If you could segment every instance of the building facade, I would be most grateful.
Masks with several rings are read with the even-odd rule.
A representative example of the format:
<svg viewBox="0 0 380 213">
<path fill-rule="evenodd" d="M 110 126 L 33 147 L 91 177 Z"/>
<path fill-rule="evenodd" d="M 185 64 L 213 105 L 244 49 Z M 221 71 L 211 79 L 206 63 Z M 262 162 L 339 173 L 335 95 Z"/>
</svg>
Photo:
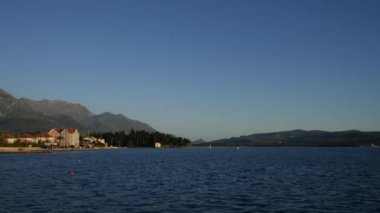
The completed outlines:
<svg viewBox="0 0 380 213">
<path fill-rule="evenodd" d="M 161 148 L 161 143 L 159 142 L 155 142 L 155 148 Z"/>
<path fill-rule="evenodd" d="M 4 136 L 6 141 L 8 144 L 12 144 L 18 140 L 18 138 L 11 134 L 5 134 Z"/>
<path fill-rule="evenodd" d="M 55 138 L 55 142 L 59 144 L 59 146 L 66 147 L 71 147 L 69 146 L 78 147 L 80 146 L 80 135 L 78 130 L 74 128 L 55 128 L 51 130 L 50 129 L 49 134 Z"/>
</svg>

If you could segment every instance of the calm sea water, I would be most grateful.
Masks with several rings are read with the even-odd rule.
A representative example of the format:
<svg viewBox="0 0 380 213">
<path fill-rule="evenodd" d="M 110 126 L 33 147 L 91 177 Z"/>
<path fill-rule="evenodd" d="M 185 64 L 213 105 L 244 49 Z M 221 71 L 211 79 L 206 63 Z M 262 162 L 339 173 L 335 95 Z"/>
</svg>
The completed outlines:
<svg viewBox="0 0 380 213">
<path fill-rule="evenodd" d="M 239 150 L 231 148 L 194 148 L 190 149 L 137 149 L 37 154 L 0 154 L 0 212 L 380 212 L 380 148 L 240 148 Z M 74 175 L 70 175 L 70 171 L 74 171 Z"/>
</svg>

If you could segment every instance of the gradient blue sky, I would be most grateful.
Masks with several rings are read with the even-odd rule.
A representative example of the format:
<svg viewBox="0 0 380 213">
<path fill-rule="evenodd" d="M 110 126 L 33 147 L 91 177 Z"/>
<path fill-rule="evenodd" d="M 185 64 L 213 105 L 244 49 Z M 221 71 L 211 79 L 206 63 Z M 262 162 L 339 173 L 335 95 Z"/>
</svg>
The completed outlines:
<svg viewBox="0 0 380 213">
<path fill-rule="evenodd" d="M 318 0 L 265 1 L 211 0 L 174 0 L 96 1 L 68 0 L 42 1 L 0 0 L 0 87 L 19 97 L 27 97 L 33 99 L 60 99 L 83 104 L 96 114 L 107 111 L 124 114 L 128 117 L 146 122 L 160 131 L 194 139 L 203 138 L 207 140 L 263 132 L 297 129 L 345 130 L 349 129 L 370 130 L 380 130 L 380 1 Z"/>
</svg>

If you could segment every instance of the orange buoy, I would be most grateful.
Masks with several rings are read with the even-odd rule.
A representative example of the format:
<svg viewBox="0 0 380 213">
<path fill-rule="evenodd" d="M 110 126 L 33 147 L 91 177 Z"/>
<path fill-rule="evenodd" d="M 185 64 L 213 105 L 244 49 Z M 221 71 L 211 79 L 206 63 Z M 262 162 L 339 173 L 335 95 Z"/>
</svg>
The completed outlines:
<svg viewBox="0 0 380 213">
<path fill-rule="evenodd" d="M 74 176 L 75 175 L 74 171 L 70 171 L 69 175 L 70 173 L 70 176 Z"/>
</svg>

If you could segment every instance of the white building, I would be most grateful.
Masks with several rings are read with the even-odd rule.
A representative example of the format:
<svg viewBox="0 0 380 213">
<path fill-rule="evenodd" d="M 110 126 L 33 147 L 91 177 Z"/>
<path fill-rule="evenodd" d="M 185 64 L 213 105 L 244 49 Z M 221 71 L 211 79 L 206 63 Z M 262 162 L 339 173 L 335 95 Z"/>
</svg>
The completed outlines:
<svg viewBox="0 0 380 213">
<path fill-rule="evenodd" d="M 9 134 L 5 134 L 4 137 L 5 135 L 5 140 L 6 140 L 8 144 L 12 144 L 17 140 L 19 139 L 13 135 Z"/>
<path fill-rule="evenodd" d="M 38 134 L 34 135 L 34 136 L 38 142 L 46 142 L 51 143 L 55 141 L 55 139 L 52 135 L 45 133 L 40 133 L 42 134 Z"/>
<path fill-rule="evenodd" d="M 67 147 L 70 146 L 79 147 L 79 132 L 77 129 L 73 128 L 65 128 L 63 129 L 59 128 L 55 128 L 51 130 L 50 129 L 49 134 L 55 138 L 55 142 L 56 142 L 61 146 Z"/>
<path fill-rule="evenodd" d="M 27 134 L 21 134 L 21 136 L 20 134 L 18 138 L 21 142 L 26 143 L 38 143 L 38 140 L 33 135 Z"/>
<path fill-rule="evenodd" d="M 155 148 L 161 148 L 161 143 L 160 142 L 156 142 L 155 144 Z"/>
</svg>

